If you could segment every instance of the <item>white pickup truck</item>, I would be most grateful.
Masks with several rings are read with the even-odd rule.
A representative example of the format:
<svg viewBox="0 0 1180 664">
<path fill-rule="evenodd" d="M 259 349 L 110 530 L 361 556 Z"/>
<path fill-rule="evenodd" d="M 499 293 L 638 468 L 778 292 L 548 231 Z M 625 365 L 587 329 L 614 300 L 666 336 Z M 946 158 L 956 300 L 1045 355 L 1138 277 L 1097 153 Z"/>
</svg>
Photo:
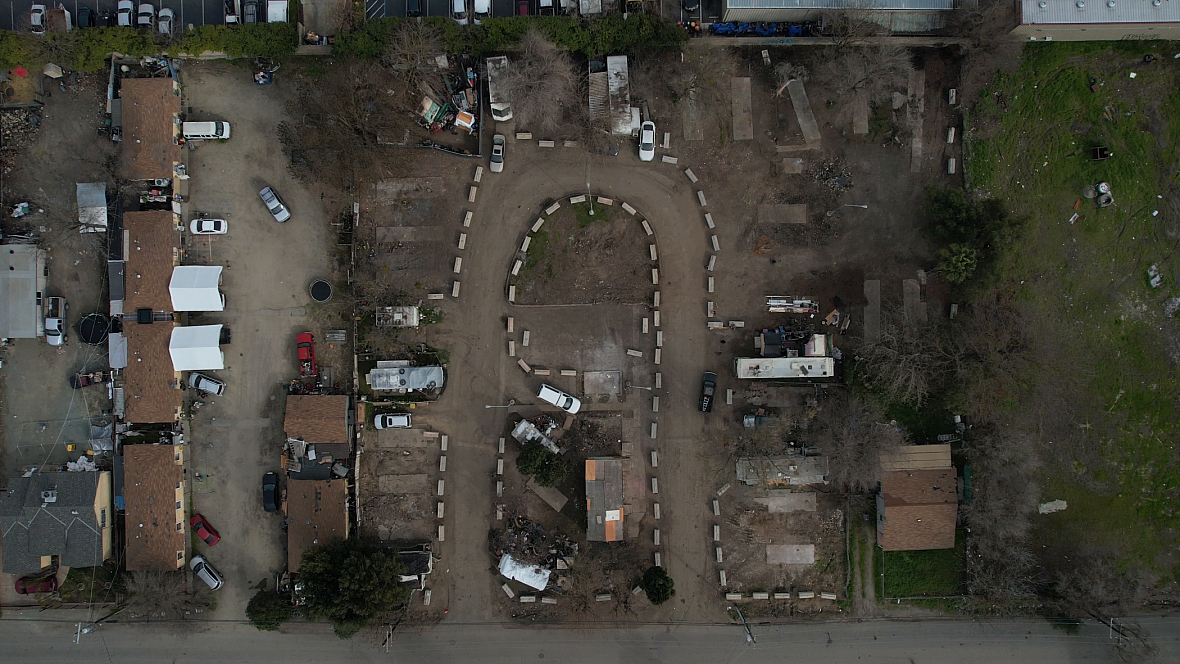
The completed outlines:
<svg viewBox="0 0 1180 664">
<path fill-rule="evenodd" d="M 63 346 L 68 340 L 67 334 L 66 315 L 68 304 L 64 297 L 47 297 L 46 314 L 44 324 L 46 340 L 51 346 Z"/>
</svg>

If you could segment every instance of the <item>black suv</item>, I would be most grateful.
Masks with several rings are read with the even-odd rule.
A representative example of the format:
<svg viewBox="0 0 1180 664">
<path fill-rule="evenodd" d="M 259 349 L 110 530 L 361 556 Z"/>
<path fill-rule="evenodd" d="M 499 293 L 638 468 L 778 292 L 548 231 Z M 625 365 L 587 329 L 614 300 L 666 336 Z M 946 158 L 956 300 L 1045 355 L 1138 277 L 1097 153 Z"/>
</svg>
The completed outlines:
<svg viewBox="0 0 1180 664">
<path fill-rule="evenodd" d="M 711 412 L 715 395 L 717 375 L 712 372 L 704 372 L 702 380 L 702 385 L 699 404 L 699 410 L 706 413 Z"/>
<path fill-rule="evenodd" d="M 262 485 L 263 501 L 264 510 L 269 513 L 278 511 L 278 477 L 276 473 L 272 472 L 268 472 L 264 476 Z"/>
</svg>

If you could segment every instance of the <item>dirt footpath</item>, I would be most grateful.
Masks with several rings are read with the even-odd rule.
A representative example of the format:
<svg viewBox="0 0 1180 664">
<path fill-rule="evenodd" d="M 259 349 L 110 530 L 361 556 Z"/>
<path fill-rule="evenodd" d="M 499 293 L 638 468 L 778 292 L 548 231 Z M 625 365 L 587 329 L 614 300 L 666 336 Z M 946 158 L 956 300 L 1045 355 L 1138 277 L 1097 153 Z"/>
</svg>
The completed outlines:
<svg viewBox="0 0 1180 664">
<path fill-rule="evenodd" d="M 223 289 L 227 311 L 204 315 L 195 324 L 223 323 L 232 330 L 232 344 L 224 346 L 226 369 L 217 374 L 228 384 L 224 398 L 210 398 L 192 420 L 191 469 L 208 477 L 194 484 L 193 511 L 203 513 L 221 533 L 222 541 L 214 548 L 196 546 L 227 577 L 213 619 L 243 619 L 245 605 L 258 585 L 286 567 L 281 515 L 264 513 L 261 501 L 261 480 L 265 472 L 279 470 L 286 381 L 296 377 L 294 336 L 319 322 L 325 311 L 310 301 L 308 286 L 313 278 L 333 278 L 330 247 L 335 244 L 321 200 L 289 175 L 276 131 L 288 90 L 279 86 L 255 87 L 246 70 L 222 63 L 192 64 L 184 67 L 185 103 L 194 118 L 230 121 L 233 137 L 225 143 L 205 143 L 185 154 L 192 179 L 186 221 L 198 210 L 227 219 L 229 234 L 196 239 L 186 234 L 190 264 L 225 265 Z M 260 201 L 257 191 L 266 184 L 275 187 L 293 213 L 287 223 L 276 223 Z"/>
</svg>

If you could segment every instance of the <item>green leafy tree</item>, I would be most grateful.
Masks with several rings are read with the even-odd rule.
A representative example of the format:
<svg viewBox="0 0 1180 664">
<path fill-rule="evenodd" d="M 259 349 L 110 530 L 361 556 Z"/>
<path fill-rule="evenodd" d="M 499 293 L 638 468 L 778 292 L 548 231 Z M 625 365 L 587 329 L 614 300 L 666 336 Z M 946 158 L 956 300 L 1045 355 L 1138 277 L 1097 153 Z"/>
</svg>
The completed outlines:
<svg viewBox="0 0 1180 664">
<path fill-rule="evenodd" d="M 662 604 L 675 596 L 674 582 L 663 567 L 653 566 L 647 569 L 643 575 L 640 585 L 649 600 L 655 605 Z"/>
<path fill-rule="evenodd" d="M 409 598 L 410 590 L 398 580 L 406 570 L 396 556 L 396 551 L 356 538 L 335 541 L 305 551 L 300 564 L 299 575 L 303 585 L 302 595 L 306 601 L 305 607 L 309 618 L 330 620 L 338 638 L 349 638 L 366 625 L 371 623 L 387 613 L 403 607 Z"/>
<path fill-rule="evenodd" d="M 952 243 L 967 244 L 979 250 L 999 239 L 1000 235 L 1009 225 L 1009 216 L 1002 202 L 996 199 L 969 200 L 962 189 L 929 187 L 927 191 L 923 209 L 930 223 L 929 230 L 936 238 Z"/>
<path fill-rule="evenodd" d="M 936 267 L 951 284 L 962 284 L 973 276 L 977 267 L 977 251 L 972 247 L 961 244 L 952 244 L 948 247 L 940 250 L 941 259 Z"/>
<path fill-rule="evenodd" d="M 558 455 L 551 452 L 538 442 L 530 442 L 525 444 L 516 461 L 517 470 L 523 475 L 533 477 L 537 483 L 543 486 L 555 486 L 561 483 L 566 477 L 568 473 L 568 467 L 563 459 Z"/>
<path fill-rule="evenodd" d="M 281 624 L 293 618 L 293 609 L 289 600 L 278 592 L 263 589 L 258 591 L 251 599 L 246 608 L 246 615 L 254 626 L 259 630 L 270 631 L 278 630 Z"/>
</svg>

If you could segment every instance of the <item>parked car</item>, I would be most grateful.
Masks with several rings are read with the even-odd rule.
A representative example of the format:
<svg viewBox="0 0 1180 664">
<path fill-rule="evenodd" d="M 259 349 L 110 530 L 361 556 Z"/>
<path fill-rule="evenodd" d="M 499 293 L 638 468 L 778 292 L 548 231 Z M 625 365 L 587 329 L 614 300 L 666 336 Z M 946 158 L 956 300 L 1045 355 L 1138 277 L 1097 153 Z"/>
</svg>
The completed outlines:
<svg viewBox="0 0 1180 664">
<path fill-rule="evenodd" d="M 698 10 L 700 6 L 699 0 L 682 0 L 682 6 L 684 10 L 689 12 L 693 12 Z"/>
<path fill-rule="evenodd" d="M 227 233 L 227 222 L 221 219 L 201 218 L 192 219 L 190 226 L 190 231 L 194 234 L 223 234 Z"/>
<path fill-rule="evenodd" d="M 263 504 L 264 510 L 269 513 L 278 512 L 278 477 L 276 473 L 272 472 L 268 472 L 264 476 L 262 484 Z"/>
<path fill-rule="evenodd" d="M 202 373 L 192 372 L 189 376 L 188 382 L 189 386 L 197 390 L 211 394 L 215 396 L 222 396 L 225 391 L 225 383 Z"/>
<path fill-rule="evenodd" d="M 144 27 L 151 28 L 155 22 L 156 18 L 156 10 L 153 4 L 143 3 L 138 6 L 137 23 L 138 27 Z"/>
<path fill-rule="evenodd" d="M 388 413 L 386 414 L 380 414 L 375 417 L 374 424 L 375 428 L 380 429 L 411 428 L 411 415 L 406 413 Z"/>
<path fill-rule="evenodd" d="M 34 4 L 31 6 L 29 19 L 30 23 L 30 29 L 33 34 L 40 35 L 44 35 L 46 30 L 46 13 L 47 9 L 45 5 L 41 4 Z"/>
<path fill-rule="evenodd" d="M 639 157 L 641 161 L 647 162 L 654 160 L 654 153 L 655 127 L 654 122 L 648 121 L 641 125 L 639 152 Z"/>
<path fill-rule="evenodd" d="M 418 17 L 422 16 L 422 0 L 406 0 L 406 17 Z"/>
<path fill-rule="evenodd" d="M 119 0 L 117 8 L 117 25 L 120 26 L 130 27 L 132 24 L 132 18 L 135 8 L 133 0 Z"/>
<path fill-rule="evenodd" d="M 206 520 L 201 514 L 194 514 L 190 520 L 190 526 L 200 539 L 210 546 L 216 545 L 221 539 L 218 533 Z"/>
<path fill-rule="evenodd" d="M 68 308 L 68 302 L 63 297 L 48 297 L 46 303 L 46 316 L 44 322 L 46 341 L 52 346 L 62 346 L 68 342 L 66 315 Z"/>
<path fill-rule="evenodd" d="M 297 345 L 297 355 L 300 367 L 300 376 L 303 378 L 314 377 L 317 373 L 314 345 L 314 338 L 311 333 L 307 332 L 298 334 L 296 339 Z"/>
<path fill-rule="evenodd" d="M 464 26 L 468 24 L 468 16 L 466 4 L 466 0 L 452 0 L 451 5 L 451 13 L 452 17 L 459 25 Z"/>
<path fill-rule="evenodd" d="M 481 19 L 490 18 L 491 10 L 491 0 L 473 0 L 473 15 L 472 19 L 475 25 L 481 25 Z"/>
<path fill-rule="evenodd" d="M 78 8 L 77 17 L 77 25 L 79 28 L 88 27 L 93 27 L 95 23 L 95 14 L 90 8 L 84 5 L 80 5 Z"/>
<path fill-rule="evenodd" d="M 571 414 L 575 414 L 580 410 L 581 404 L 580 400 L 561 391 L 547 384 L 543 384 L 539 391 L 538 397 L 547 402 Z"/>
<path fill-rule="evenodd" d="M 248 24 L 259 23 L 260 7 L 258 0 L 247 0 L 243 5 L 243 23 Z"/>
<path fill-rule="evenodd" d="M 495 134 L 493 138 L 492 154 L 490 160 L 490 171 L 494 173 L 502 172 L 504 163 L 504 153 L 506 140 L 503 134 Z"/>
<path fill-rule="evenodd" d="M 160 9 L 157 21 L 157 28 L 160 34 L 167 35 L 171 35 L 173 28 L 175 17 L 174 10 L 167 8 Z"/>
<path fill-rule="evenodd" d="M 707 413 L 712 410 L 716 389 L 716 374 L 712 372 L 704 372 L 702 379 L 702 384 L 699 402 L 699 411 Z"/>
<path fill-rule="evenodd" d="M 224 581 L 220 573 L 202 556 L 198 555 L 193 557 L 190 563 L 190 567 L 198 578 L 202 581 L 212 590 L 216 590 L 223 586 Z"/>
<path fill-rule="evenodd" d="M 517 12 L 518 16 L 525 16 L 529 15 L 530 11 L 530 0 L 518 0 L 517 5 Z"/>
<path fill-rule="evenodd" d="M 555 13 L 554 0 L 538 0 L 538 9 L 537 11 L 538 15 L 547 16 L 553 16 Z"/>
<path fill-rule="evenodd" d="M 59 588 L 56 576 L 33 575 L 19 578 L 15 581 L 15 589 L 18 594 L 26 595 L 30 594 L 54 592 Z"/>
<path fill-rule="evenodd" d="M 274 190 L 270 187 L 265 187 L 259 193 L 262 200 L 274 218 L 279 222 L 286 222 L 291 216 L 288 209 Z"/>
</svg>

